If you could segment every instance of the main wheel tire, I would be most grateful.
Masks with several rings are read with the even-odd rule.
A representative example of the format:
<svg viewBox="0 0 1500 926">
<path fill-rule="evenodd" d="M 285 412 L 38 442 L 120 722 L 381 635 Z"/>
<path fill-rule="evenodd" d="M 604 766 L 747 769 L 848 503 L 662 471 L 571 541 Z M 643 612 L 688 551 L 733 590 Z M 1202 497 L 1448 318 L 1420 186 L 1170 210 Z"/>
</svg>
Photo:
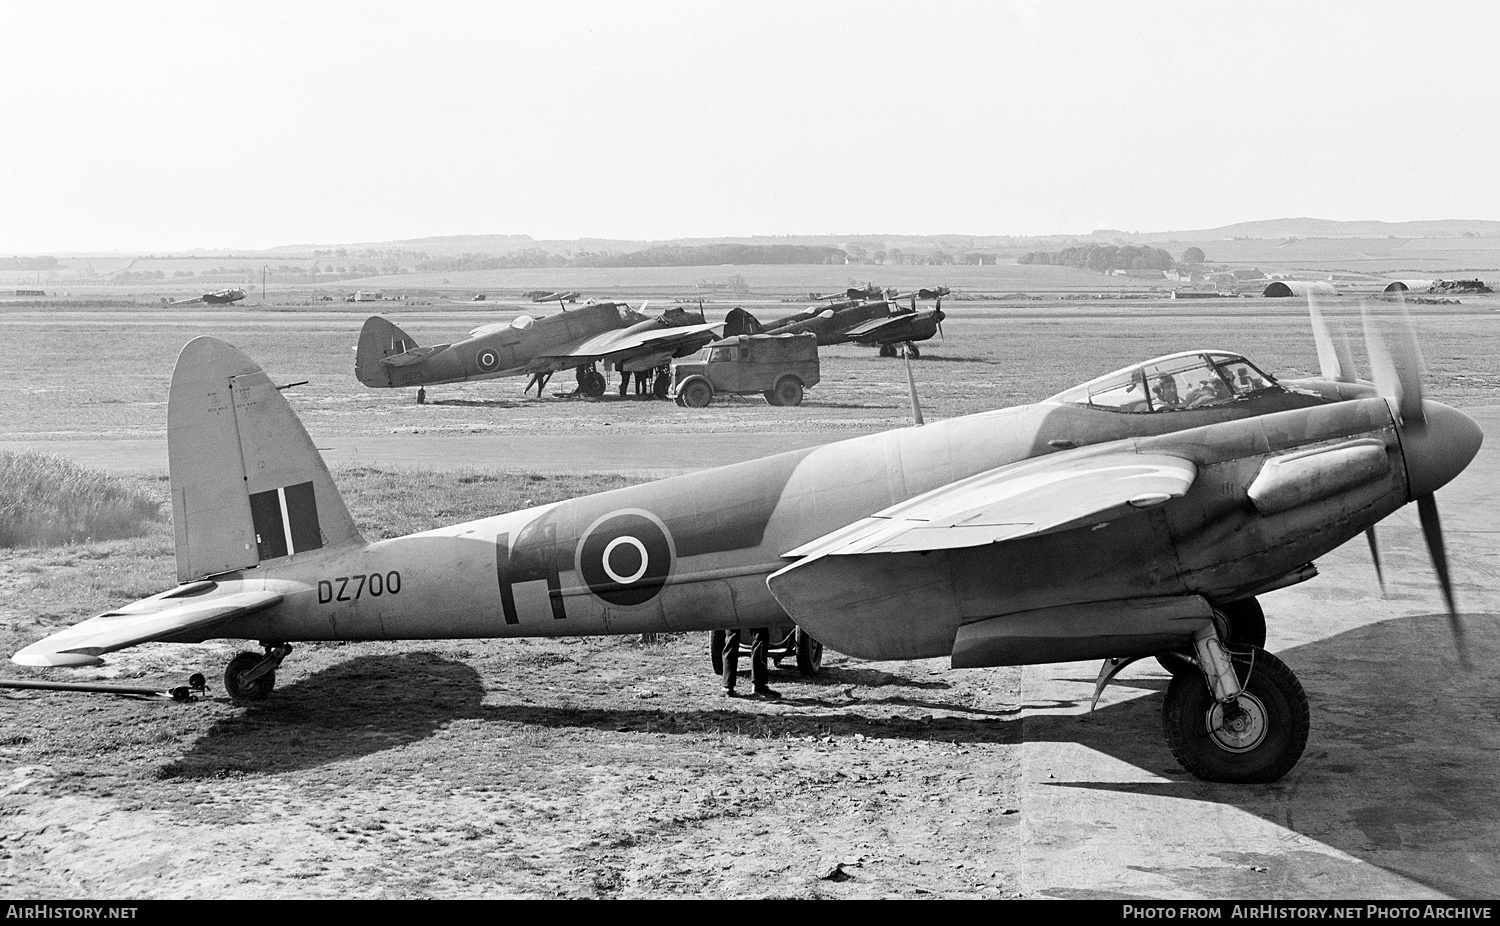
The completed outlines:
<svg viewBox="0 0 1500 926">
<path fill-rule="evenodd" d="M 774 406 L 778 406 L 781 404 L 776 394 L 775 390 L 764 390 L 763 395 L 768 405 Z"/>
<path fill-rule="evenodd" d="M 1249 598 L 1215 607 L 1215 611 L 1228 625 L 1227 642 L 1233 647 L 1254 646 L 1264 650 L 1267 636 L 1266 622 L 1263 610 L 1256 598 Z M 1158 662 L 1174 676 L 1197 673 L 1196 664 L 1189 648 L 1186 652 L 1161 654 L 1156 657 Z"/>
<path fill-rule="evenodd" d="M 713 630 L 710 635 L 711 655 L 711 662 L 716 676 L 723 676 L 723 653 L 726 640 L 726 632 L 722 630 Z"/>
<path fill-rule="evenodd" d="M 1254 646 L 1248 658 L 1235 658 L 1234 664 L 1245 690 L 1231 707 L 1218 704 L 1202 674 L 1177 676 L 1170 682 L 1163 706 L 1163 724 L 1168 747 L 1179 763 L 1191 774 L 1206 781 L 1229 783 L 1267 783 L 1277 781 L 1295 766 L 1305 748 L 1309 732 L 1310 716 L 1307 696 L 1292 670 L 1274 655 Z"/>
<path fill-rule="evenodd" d="M 607 382 L 602 374 L 597 371 L 585 371 L 580 380 L 580 387 L 584 395 L 590 398 L 600 398 L 607 389 Z"/>
<path fill-rule="evenodd" d="M 795 631 L 796 654 L 799 673 L 804 677 L 812 677 L 817 675 L 821 668 L 823 645 L 798 626 Z"/>
<path fill-rule="evenodd" d="M 263 701 L 267 699 L 275 684 L 275 671 L 271 670 L 251 681 L 243 682 L 239 676 L 255 667 L 265 657 L 253 652 L 241 652 L 231 659 L 226 668 L 224 676 L 225 689 L 232 699 L 239 701 Z"/>
<path fill-rule="evenodd" d="M 785 376 L 778 381 L 775 388 L 775 393 L 778 405 L 792 407 L 799 406 L 803 399 L 804 387 L 802 381 L 794 376 Z"/>
<path fill-rule="evenodd" d="M 703 379 L 693 379 L 683 386 L 680 392 L 680 396 L 684 404 L 689 407 L 700 408 L 708 406 L 713 398 L 713 390 L 711 385 Z"/>
<path fill-rule="evenodd" d="M 919 359 L 921 355 L 920 349 L 914 344 L 908 344 L 908 355 L 910 359 Z"/>
<path fill-rule="evenodd" d="M 897 350 L 893 345 L 887 344 L 882 344 L 879 349 L 879 356 L 883 358 L 888 358 L 897 356 Z"/>
<path fill-rule="evenodd" d="M 652 395 L 657 399 L 664 399 L 668 398 L 671 385 L 671 378 L 669 375 L 658 373 L 655 377 L 652 384 Z"/>
</svg>

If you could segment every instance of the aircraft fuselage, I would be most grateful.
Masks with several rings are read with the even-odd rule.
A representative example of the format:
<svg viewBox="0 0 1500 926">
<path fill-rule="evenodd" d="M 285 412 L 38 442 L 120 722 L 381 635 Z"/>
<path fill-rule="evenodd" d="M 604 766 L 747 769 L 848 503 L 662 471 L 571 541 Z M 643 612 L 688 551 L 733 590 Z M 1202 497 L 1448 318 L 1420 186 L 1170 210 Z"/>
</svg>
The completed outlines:
<svg viewBox="0 0 1500 926">
<path fill-rule="evenodd" d="M 1225 422 L 1226 410 L 1136 416 L 1049 403 L 1003 410 L 877 434 L 529 509 L 296 561 L 296 557 L 216 578 L 219 594 L 261 589 L 281 592 L 282 603 L 203 635 L 280 641 L 577 635 L 700 630 L 786 621 L 786 614 L 767 588 L 767 576 L 788 564 L 782 553 L 911 497 L 1000 466 L 1055 452 L 1118 448 L 1123 441 L 1143 453 L 1165 449 L 1191 457 L 1201 470 L 1197 482 L 1180 502 L 1106 525 L 1083 542 L 1068 532 L 982 547 L 886 557 L 890 569 L 940 570 L 959 599 L 981 602 L 982 617 L 1072 603 L 1150 595 L 1199 594 L 1216 601 L 1253 594 L 1362 531 L 1408 501 L 1400 448 L 1387 404 L 1380 398 L 1325 404 L 1310 396 L 1286 393 L 1277 401 L 1302 407 L 1269 414 L 1246 406 Z M 1358 437 L 1380 442 L 1393 462 L 1386 475 L 1328 501 L 1267 519 L 1245 503 L 1245 488 L 1268 455 Z M 949 653 L 962 608 L 935 606 L 878 647 L 880 658 L 915 658 Z M 842 628 L 830 628 L 829 646 L 859 655 Z"/>
</svg>

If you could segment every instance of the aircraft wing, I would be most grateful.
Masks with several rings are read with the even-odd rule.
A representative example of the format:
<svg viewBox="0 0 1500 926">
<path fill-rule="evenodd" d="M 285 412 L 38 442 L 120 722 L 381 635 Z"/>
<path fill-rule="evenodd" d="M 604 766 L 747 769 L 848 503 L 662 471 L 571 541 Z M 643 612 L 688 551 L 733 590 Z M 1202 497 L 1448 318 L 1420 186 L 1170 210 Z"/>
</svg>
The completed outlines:
<svg viewBox="0 0 1500 926">
<path fill-rule="evenodd" d="M 790 569 L 823 556 L 929 551 L 976 546 L 1103 523 L 1184 495 L 1197 477 L 1194 462 L 1168 454 L 1139 454 L 1125 448 L 1098 453 L 1085 448 L 1008 465 L 955 482 L 898 504 L 783 554 L 801 560 Z"/>
<path fill-rule="evenodd" d="M 910 326 L 911 322 L 922 317 L 914 313 L 901 314 L 883 317 L 864 322 L 847 330 L 845 334 L 853 340 L 874 340 L 888 335 L 900 340 L 895 334 Z"/>
<path fill-rule="evenodd" d="M 544 356 L 559 358 L 601 358 L 642 348 L 662 350 L 671 345 L 713 336 L 723 326 L 719 324 L 700 324 L 634 332 L 610 331 L 589 338 L 575 345 Z"/>
<path fill-rule="evenodd" d="M 283 599 L 280 593 L 265 591 L 250 591 L 215 597 L 194 596 L 194 590 L 214 583 L 195 583 L 126 606 L 71 626 L 23 649 L 11 658 L 20 665 L 46 667 L 99 665 L 101 654 L 146 642 L 167 640 L 190 631 L 200 631 L 215 624 L 272 607 Z"/>
</svg>

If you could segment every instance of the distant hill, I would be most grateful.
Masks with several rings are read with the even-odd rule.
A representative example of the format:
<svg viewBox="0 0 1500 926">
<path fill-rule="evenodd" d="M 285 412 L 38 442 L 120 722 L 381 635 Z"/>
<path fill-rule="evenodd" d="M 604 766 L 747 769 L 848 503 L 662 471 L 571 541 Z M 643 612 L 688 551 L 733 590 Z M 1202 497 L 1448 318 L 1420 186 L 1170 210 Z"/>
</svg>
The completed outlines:
<svg viewBox="0 0 1500 926">
<path fill-rule="evenodd" d="M 1222 240 L 1242 238 L 1257 239 L 1281 239 L 1294 237 L 1359 238 L 1410 237 L 1460 238 L 1472 235 L 1480 237 L 1500 237 L 1500 221 L 1456 219 L 1402 222 L 1366 221 L 1344 221 L 1299 217 L 1244 222 L 1209 229 L 1162 232 L 1129 232 L 1109 230 L 1095 230 L 1092 234 L 1096 237 L 1144 242 L 1157 241 Z"/>
</svg>

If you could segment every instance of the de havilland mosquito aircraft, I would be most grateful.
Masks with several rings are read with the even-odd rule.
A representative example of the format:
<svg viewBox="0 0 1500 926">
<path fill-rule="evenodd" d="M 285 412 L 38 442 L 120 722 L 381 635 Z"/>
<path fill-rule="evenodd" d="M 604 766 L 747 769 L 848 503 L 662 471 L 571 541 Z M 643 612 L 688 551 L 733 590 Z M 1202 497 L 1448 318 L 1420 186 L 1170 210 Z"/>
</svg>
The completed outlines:
<svg viewBox="0 0 1500 926">
<path fill-rule="evenodd" d="M 841 300 L 827 306 L 764 322 L 742 309 L 732 309 L 726 318 L 725 337 L 743 334 L 792 334 L 811 332 L 817 335 L 819 346 L 852 342 L 880 348 L 880 356 L 897 356 L 897 345 L 905 345 L 908 356 L 914 359 L 921 356 L 915 342 L 929 339 L 939 332 L 944 315 L 941 308 L 941 298 L 950 293 L 949 287 L 924 288 L 905 295 L 870 285 L 863 289 L 849 288 Z M 932 309 L 917 310 L 918 298 L 936 302 Z M 901 306 L 902 299 L 909 299 L 909 306 Z"/>
<path fill-rule="evenodd" d="M 559 370 L 579 368 L 578 384 L 581 393 L 594 398 L 604 394 L 606 381 L 594 364 L 619 365 L 625 373 L 658 369 L 675 357 L 688 356 L 716 337 L 721 325 L 708 324 L 702 315 L 676 307 L 653 319 L 623 303 L 597 302 L 536 319 L 523 314 L 509 323 L 495 323 L 477 327 L 461 342 L 424 347 L 402 329 L 381 316 L 371 316 L 364 323 L 356 349 L 356 375 L 361 383 L 370 388 L 426 387 L 431 385 L 523 375 L 532 376 L 527 388 L 537 385 L 538 395 L 551 375 Z"/>
<path fill-rule="evenodd" d="M 14 654 L 25 666 L 87 666 L 112 651 L 149 641 L 253 640 L 263 651 L 238 654 L 225 669 L 225 688 L 235 699 L 264 699 L 292 642 L 620 634 L 704 630 L 794 622 L 833 650 L 877 660 L 949 656 L 955 668 L 1105 659 L 1098 686 L 1133 659 L 1156 655 L 1174 671 L 1163 705 L 1168 748 L 1185 768 L 1202 779 L 1231 782 L 1275 781 L 1297 763 L 1308 736 L 1309 703 L 1292 670 L 1268 651 L 1258 596 L 1315 577 L 1314 561 L 1414 500 L 1456 631 L 1458 627 L 1433 493 L 1465 469 L 1483 441 L 1479 427 L 1460 411 L 1422 398 L 1415 341 L 1408 334 L 1394 355 L 1368 333 L 1376 383 L 1356 382 L 1315 318 L 1324 379 L 1279 382 L 1238 354 L 1213 349 L 1173 354 L 1108 374 L 1038 403 L 889 431 L 376 542 L 361 537 L 313 443 L 277 386 L 247 355 L 211 336 L 191 340 L 177 359 L 168 402 L 168 441 L 179 586 L 79 623 Z"/>
</svg>

